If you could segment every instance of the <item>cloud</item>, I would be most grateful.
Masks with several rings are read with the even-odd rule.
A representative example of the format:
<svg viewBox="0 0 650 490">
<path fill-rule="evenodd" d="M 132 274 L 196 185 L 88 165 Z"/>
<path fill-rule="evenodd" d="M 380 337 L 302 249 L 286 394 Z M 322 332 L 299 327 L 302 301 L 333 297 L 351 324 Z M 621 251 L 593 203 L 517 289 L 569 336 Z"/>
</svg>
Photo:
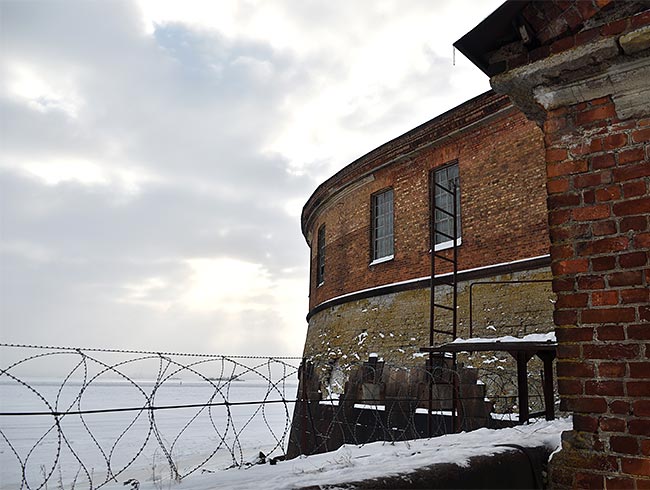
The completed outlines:
<svg viewBox="0 0 650 490">
<path fill-rule="evenodd" d="M 290 203 L 304 200 L 312 182 L 309 177 L 290 174 L 283 157 L 263 151 L 265 140 L 281 115 L 281 99 L 288 83 L 298 84 L 297 71 L 287 70 L 288 62 L 262 43 L 227 41 L 216 33 L 196 33 L 177 23 L 158 27 L 153 36 L 146 35 L 137 13 L 127 2 L 17 3 L 3 4 L 8 49 L 3 51 L 2 69 L 6 82 L 0 102 L 13 123 L 2 125 L 8 148 L 0 160 L 4 244 L 2 248 L 3 338 L 15 341 L 42 342 L 66 339 L 68 343 L 113 341 L 123 346 L 156 329 L 159 338 L 176 345 L 174 329 L 187 325 L 190 332 L 211 323 L 214 337 L 221 330 L 246 332 L 233 328 L 243 317 L 264 313 L 280 318 L 282 309 L 273 294 L 246 295 L 247 288 L 254 289 L 257 278 L 231 269 L 241 286 L 222 308 L 194 308 L 224 290 L 227 276 L 210 265 L 228 260 L 264 271 L 267 289 L 305 276 L 304 265 L 295 260 L 306 255 L 296 219 L 285 210 Z M 219 348 L 236 347 L 237 334 Z M 304 311 L 305 295 L 297 299 Z M 276 344 L 289 348 L 281 338 Z"/>
<path fill-rule="evenodd" d="M 304 338 L 308 283 L 308 250 L 300 234 L 299 209 L 320 181 L 365 152 L 487 88 L 487 81 L 466 65 L 451 66 L 452 30 L 467 30 L 458 22 L 441 21 L 454 11 L 467 17 L 457 2 L 303 2 L 242 0 L 109 2 L 4 0 L 1 7 L 0 118 L 3 151 L 0 157 L 0 314 L 4 341 L 232 353 L 300 354 Z M 481 8 L 493 10 L 488 1 Z"/>
</svg>

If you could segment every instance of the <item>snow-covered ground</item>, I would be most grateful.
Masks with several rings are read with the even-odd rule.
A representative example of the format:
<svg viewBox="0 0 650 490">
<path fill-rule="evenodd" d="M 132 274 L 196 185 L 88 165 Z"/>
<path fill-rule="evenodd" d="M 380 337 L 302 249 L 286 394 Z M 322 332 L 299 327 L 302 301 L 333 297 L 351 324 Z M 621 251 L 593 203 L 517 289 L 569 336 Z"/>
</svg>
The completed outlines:
<svg viewBox="0 0 650 490">
<path fill-rule="evenodd" d="M 559 447 L 561 432 L 572 428 L 569 419 L 560 419 L 552 422 L 542 421 L 527 425 L 498 430 L 480 429 L 472 432 L 448 435 L 433 438 L 393 443 L 377 442 L 361 446 L 344 446 L 336 451 L 282 462 L 273 466 L 268 464 L 193 476 L 172 487 L 179 490 L 211 490 L 217 488 L 226 488 L 230 490 L 275 490 L 290 489 L 314 485 L 332 485 L 412 472 L 416 469 L 440 463 L 451 463 L 466 467 L 471 457 L 496 454 L 512 449 L 498 445 L 515 444 L 526 447 L 545 446 L 552 451 Z M 153 483 L 147 482 L 139 489 L 152 490 L 156 488 Z"/>
</svg>

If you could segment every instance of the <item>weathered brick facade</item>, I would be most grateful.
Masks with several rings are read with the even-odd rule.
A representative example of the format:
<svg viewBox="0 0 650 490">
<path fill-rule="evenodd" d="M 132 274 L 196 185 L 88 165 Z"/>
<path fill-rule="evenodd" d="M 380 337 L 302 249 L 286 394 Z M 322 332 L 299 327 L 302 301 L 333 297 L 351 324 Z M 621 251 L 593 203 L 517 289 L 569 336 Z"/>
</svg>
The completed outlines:
<svg viewBox="0 0 650 490">
<path fill-rule="evenodd" d="M 430 268 L 429 219 L 429 175 L 432 169 L 456 160 L 459 165 L 461 193 L 462 243 L 459 249 L 459 269 L 463 270 L 548 254 L 548 239 L 544 190 L 543 142 L 540 130 L 511 105 L 507 98 L 488 92 L 390 142 L 356 161 L 321 185 L 312 196 L 303 210 L 303 229 L 311 249 L 310 309 L 332 298 L 364 289 L 427 276 Z M 394 260 L 370 266 L 370 206 L 372 194 L 386 188 L 394 189 Z M 326 230 L 325 281 L 321 286 L 316 286 L 316 232 L 322 224 Z"/>
<path fill-rule="evenodd" d="M 558 341 L 557 377 L 562 408 L 573 413 L 573 430 L 563 434 L 563 449 L 551 459 L 551 485 L 555 488 L 650 488 L 650 5 L 644 0 L 550 0 L 543 2 L 508 1 L 455 45 L 490 76 L 495 92 L 508 95 L 520 113 L 504 97 L 488 92 L 378 148 L 343 169 L 317 189 L 303 209 L 302 229 L 312 249 L 309 327 L 305 354 L 313 358 L 337 359 L 376 351 L 392 360 L 399 354 L 412 357 L 424 342 L 429 268 L 429 171 L 457 159 L 460 170 L 462 241 L 459 251 L 460 271 L 513 261 L 531 265 L 513 272 L 521 277 L 552 277 L 557 300 L 545 312 L 539 301 L 508 302 L 504 291 L 485 297 L 514 322 L 492 325 L 497 333 L 517 333 L 516 319 L 543 330 L 543 317 L 552 309 Z M 392 187 L 395 198 L 394 258 L 370 266 L 370 206 L 372 193 Z M 325 281 L 318 287 L 315 275 L 315 235 L 322 224 L 326 230 Z M 544 256 L 550 246 L 550 269 L 528 258 Z M 467 320 L 468 305 L 463 298 L 459 304 L 461 323 Z M 486 278 L 499 279 L 505 271 L 487 268 Z M 539 314 L 532 318 L 520 312 L 539 307 Z M 470 283 L 478 277 L 470 275 L 461 280 Z"/>
<path fill-rule="evenodd" d="M 492 51 L 473 48 L 472 32 L 458 43 L 466 45 L 479 66 L 493 76 L 492 84 L 498 91 L 510 94 L 517 105 L 544 128 L 553 285 L 558 297 L 554 314 L 559 345 L 557 371 L 562 406 L 573 413 L 574 430 L 563 435 L 563 449 L 552 459 L 552 481 L 554 488 L 650 488 L 650 155 L 650 5 L 646 2 L 601 1 L 524 2 L 500 13 L 513 16 L 513 25 L 526 18 L 529 41 L 514 41 L 510 47 L 482 39 Z M 482 28 L 486 28 L 495 20 L 488 18 Z M 533 19 L 545 19 L 535 25 Z"/>
<path fill-rule="evenodd" d="M 585 482 L 597 487 L 633 488 L 633 476 L 650 477 L 650 376 L 649 350 L 650 328 L 650 271 L 648 264 L 650 241 L 648 217 L 650 213 L 648 143 L 650 139 L 650 119 L 619 120 L 610 97 L 603 97 L 553 111 L 547 123 L 548 128 L 558 125 L 557 118 L 561 117 L 561 129 L 548 132 L 548 152 L 565 153 L 561 161 L 549 162 L 549 220 L 551 229 L 554 288 L 558 296 L 555 314 L 559 347 L 558 373 L 563 407 L 574 413 L 574 435 L 565 439 L 567 447 L 574 450 L 558 460 L 555 476 L 558 484 L 580 485 Z M 583 469 L 577 473 L 559 469 L 561 465 Z"/>
</svg>

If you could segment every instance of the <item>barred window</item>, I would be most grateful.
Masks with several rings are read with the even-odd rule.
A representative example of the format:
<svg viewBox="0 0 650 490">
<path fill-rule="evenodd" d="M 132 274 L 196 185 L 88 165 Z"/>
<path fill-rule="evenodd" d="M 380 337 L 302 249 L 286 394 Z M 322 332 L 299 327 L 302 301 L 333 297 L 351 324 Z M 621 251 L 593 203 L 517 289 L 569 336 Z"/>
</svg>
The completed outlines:
<svg viewBox="0 0 650 490">
<path fill-rule="evenodd" d="M 317 248 L 317 285 L 320 286 L 324 282 L 325 272 L 325 226 L 323 225 L 318 229 Z"/>
<path fill-rule="evenodd" d="M 374 262 L 380 259 L 388 260 L 393 257 L 394 250 L 393 239 L 393 190 L 389 189 L 372 196 L 372 258 Z"/>
<path fill-rule="evenodd" d="M 435 237 L 435 249 L 440 249 L 449 247 L 453 245 L 454 227 L 452 215 L 454 210 L 453 199 L 452 195 L 449 191 L 456 189 L 456 208 L 457 236 L 455 236 L 458 245 L 460 244 L 461 232 L 460 196 L 459 175 L 459 168 L 457 162 L 434 171 L 433 180 L 438 185 L 434 185 L 435 207 L 443 209 L 436 209 L 434 213 L 435 227 L 436 232 Z M 446 188 L 442 190 L 439 186 Z"/>
</svg>

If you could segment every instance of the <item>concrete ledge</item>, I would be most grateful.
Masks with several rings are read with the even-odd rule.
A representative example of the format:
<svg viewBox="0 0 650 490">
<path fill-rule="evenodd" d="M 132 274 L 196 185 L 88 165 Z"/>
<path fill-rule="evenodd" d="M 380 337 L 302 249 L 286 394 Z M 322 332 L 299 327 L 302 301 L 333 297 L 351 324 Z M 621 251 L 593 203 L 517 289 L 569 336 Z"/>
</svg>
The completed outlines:
<svg viewBox="0 0 650 490">
<path fill-rule="evenodd" d="M 308 321 L 315 315 L 323 310 L 354 301 L 405 291 L 430 288 L 430 277 L 424 277 L 418 279 L 380 286 L 347 294 L 324 301 L 308 312 L 306 319 Z M 459 282 L 483 279 L 502 274 L 509 274 L 515 272 L 534 270 L 550 266 L 551 260 L 549 255 L 538 257 L 473 269 L 458 272 L 457 278 Z M 444 274 L 433 279 L 436 284 L 443 284 L 443 280 L 448 280 L 449 274 Z"/>
<path fill-rule="evenodd" d="M 469 466 L 465 467 L 453 464 L 439 464 L 422 468 L 410 473 L 350 483 L 304 487 L 302 490 L 367 489 L 524 489 L 535 489 L 544 488 L 545 483 L 546 469 L 550 455 L 549 449 L 544 447 L 518 448 L 511 446 L 504 446 L 505 450 L 496 455 L 471 458 Z"/>
<path fill-rule="evenodd" d="M 625 54 L 630 55 L 646 49 L 650 49 L 650 26 L 645 26 L 623 36 L 619 39 L 619 43 Z"/>
<path fill-rule="evenodd" d="M 590 44 L 580 46 L 516 68 L 493 77 L 490 82 L 496 93 L 508 93 L 517 106 L 531 118 L 541 124 L 546 116 L 546 111 L 611 95 L 613 96 L 618 116 L 623 119 L 646 114 L 650 105 L 648 97 L 648 80 L 650 76 L 650 26 L 645 26 L 618 38 L 606 38 Z"/>
</svg>

